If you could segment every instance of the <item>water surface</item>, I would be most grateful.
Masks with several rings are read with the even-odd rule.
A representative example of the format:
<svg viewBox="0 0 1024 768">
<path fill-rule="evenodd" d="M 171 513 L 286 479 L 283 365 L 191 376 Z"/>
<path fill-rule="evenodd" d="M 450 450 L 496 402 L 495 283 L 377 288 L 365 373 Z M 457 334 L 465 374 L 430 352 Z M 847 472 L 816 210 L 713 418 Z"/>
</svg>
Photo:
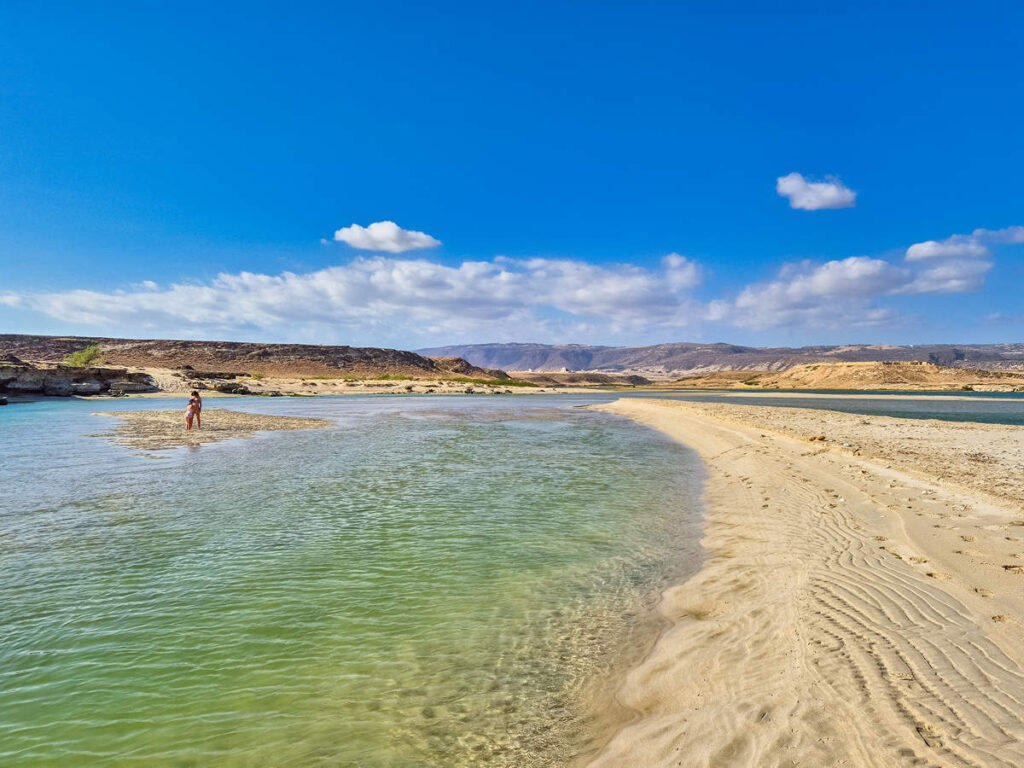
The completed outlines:
<svg viewBox="0 0 1024 768">
<path fill-rule="evenodd" d="M 211 406 L 330 418 L 337 425 L 327 430 L 279 433 L 145 456 L 93 436 L 112 425 L 95 410 L 168 407 L 167 401 L 41 401 L 0 411 L 0 632 L 0 764 L 23 766 L 557 766 L 592 743 L 609 713 L 616 673 L 653 639 L 652 607 L 661 589 L 697 568 L 699 467 L 689 450 L 629 421 L 572 407 L 572 397 L 523 397 L 365 397 L 216 401 Z"/>
<path fill-rule="evenodd" d="M 832 410 L 861 415 L 889 416 L 897 418 L 932 419 L 948 421 L 1024 425 L 1024 393 L 918 392 L 895 392 L 873 393 L 867 398 L 864 392 L 841 393 L 834 391 L 795 391 L 774 396 L 768 391 L 749 395 L 733 390 L 679 391 L 667 390 L 663 392 L 623 393 L 627 397 L 648 397 L 734 404 Z M 801 397 L 812 394 L 819 395 L 814 397 Z"/>
</svg>

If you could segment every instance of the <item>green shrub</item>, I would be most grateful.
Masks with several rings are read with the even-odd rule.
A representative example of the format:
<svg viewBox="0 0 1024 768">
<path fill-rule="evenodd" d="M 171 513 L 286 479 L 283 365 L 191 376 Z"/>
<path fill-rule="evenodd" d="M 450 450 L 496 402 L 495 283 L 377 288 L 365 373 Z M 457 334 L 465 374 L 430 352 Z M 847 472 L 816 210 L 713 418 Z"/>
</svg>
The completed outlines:
<svg viewBox="0 0 1024 768">
<path fill-rule="evenodd" d="M 451 382 L 508 387 L 538 387 L 536 383 L 523 380 L 511 379 L 489 379 L 465 377 L 455 377 L 447 380 Z"/>
<path fill-rule="evenodd" d="M 90 365 L 97 361 L 101 355 L 100 347 L 97 343 L 63 357 L 62 365 L 73 367 L 85 367 Z"/>
</svg>

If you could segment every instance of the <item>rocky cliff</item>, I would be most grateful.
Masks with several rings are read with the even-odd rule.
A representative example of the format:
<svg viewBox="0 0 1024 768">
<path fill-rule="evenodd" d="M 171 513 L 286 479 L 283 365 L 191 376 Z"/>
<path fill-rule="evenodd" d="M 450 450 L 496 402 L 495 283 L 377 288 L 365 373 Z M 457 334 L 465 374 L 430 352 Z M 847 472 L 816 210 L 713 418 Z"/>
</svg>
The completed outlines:
<svg viewBox="0 0 1024 768">
<path fill-rule="evenodd" d="M 0 360 L 0 393 L 10 395 L 41 394 L 51 396 L 87 395 L 155 391 L 156 387 L 151 377 L 143 373 L 130 372 L 122 368 L 49 366 L 27 364 L 11 354 L 4 354 Z"/>
<path fill-rule="evenodd" d="M 15 335 L 0 335 L 0 350 L 32 362 L 58 363 L 68 355 L 95 344 L 99 345 L 103 365 L 141 368 L 186 369 L 232 373 L 313 377 L 347 376 L 361 378 L 388 376 L 403 376 L 411 378 L 436 378 L 448 375 L 505 380 L 509 378 L 503 371 L 482 369 L 457 358 L 432 359 L 413 352 L 391 349 L 342 346 L 170 340 L 143 340 Z"/>
</svg>

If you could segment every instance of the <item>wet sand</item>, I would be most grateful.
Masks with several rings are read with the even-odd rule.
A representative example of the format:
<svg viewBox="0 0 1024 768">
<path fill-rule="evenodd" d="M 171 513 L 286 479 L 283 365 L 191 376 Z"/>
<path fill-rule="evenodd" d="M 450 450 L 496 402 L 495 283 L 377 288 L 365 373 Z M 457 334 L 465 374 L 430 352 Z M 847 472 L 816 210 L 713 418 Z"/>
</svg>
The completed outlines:
<svg viewBox="0 0 1024 768">
<path fill-rule="evenodd" d="M 588 765 L 594 768 L 680 766 L 1018 766 L 1024 764 L 1024 523 L 1021 463 L 1024 452 L 1024 428 L 858 416 L 813 410 L 651 400 L 622 400 L 598 408 L 649 424 L 697 450 L 707 466 L 705 566 L 694 578 L 665 592 L 660 609 L 670 624 L 646 659 L 629 673 L 618 699 L 635 713 Z"/>
<path fill-rule="evenodd" d="M 236 438 L 250 438 L 257 432 L 315 429 L 331 426 L 333 422 L 317 419 L 246 413 L 223 409 L 205 408 L 202 415 L 203 427 L 186 431 L 183 410 L 105 412 L 94 414 L 121 419 L 120 423 L 109 432 L 98 436 L 107 438 L 118 444 L 145 451 L 162 450 L 184 446 L 195 446 Z"/>
</svg>

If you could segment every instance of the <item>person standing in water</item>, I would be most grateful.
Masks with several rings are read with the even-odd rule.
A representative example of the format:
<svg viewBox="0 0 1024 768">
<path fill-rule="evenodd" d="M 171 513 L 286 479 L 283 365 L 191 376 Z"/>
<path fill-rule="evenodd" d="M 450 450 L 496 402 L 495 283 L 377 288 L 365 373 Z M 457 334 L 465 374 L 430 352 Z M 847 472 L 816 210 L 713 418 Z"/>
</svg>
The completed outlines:
<svg viewBox="0 0 1024 768">
<path fill-rule="evenodd" d="M 197 428 L 201 428 L 201 417 L 202 401 L 198 391 L 192 390 L 186 411 L 186 431 L 191 430 L 194 419 Z"/>
</svg>

